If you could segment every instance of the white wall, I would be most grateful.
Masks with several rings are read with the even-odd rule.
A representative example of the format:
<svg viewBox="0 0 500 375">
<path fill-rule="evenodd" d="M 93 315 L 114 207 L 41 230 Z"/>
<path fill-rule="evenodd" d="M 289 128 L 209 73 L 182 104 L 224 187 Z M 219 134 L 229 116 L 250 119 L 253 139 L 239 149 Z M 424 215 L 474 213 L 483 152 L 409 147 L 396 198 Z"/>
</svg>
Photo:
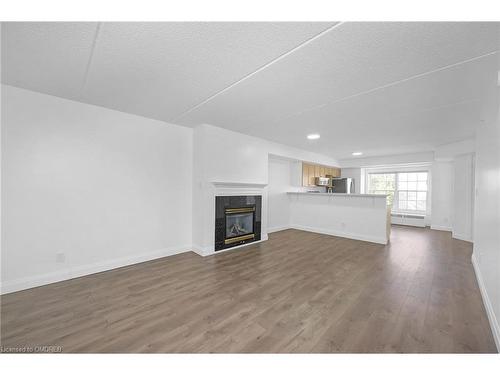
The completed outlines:
<svg viewBox="0 0 500 375">
<path fill-rule="evenodd" d="M 290 224 L 290 206 L 288 197 L 286 193 L 294 188 L 292 181 L 293 166 L 298 163 L 287 159 L 271 156 L 269 158 L 268 195 L 268 233 L 271 232 L 283 229 L 288 228 Z"/>
<path fill-rule="evenodd" d="M 338 165 L 338 161 L 329 157 L 273 142 L 209 125 L 200 125 L 194 129 L 195 133 L 195 140 L 204 151 L 198 154 L 201 158 L 200 163 L 195 164 L 204 166 L 203 176 L 207 181 L 231 181 L 268 183 L 268 158 L 270 154 L 286 158 L 306 161 L 334 166 Z"/>
<path fill-rule="evenodd" d="M 454 166 L 452 162 L 441 161 L 435 161 L 432 166 L 432 197 L 431 202 L 432 208 L 431 229 L 451 231 L 452 229 L 452 222 L 454 198 L 453 193 L 453 186 Z"/>
<path fill-rule="evenodd" d="M 492 86 L 491 91 L 484 103 L 484 114 L 483 121 L 478 124 L 476 135 L 475 178 L 474 252 L 473 257 L 476 273 L 498 349 L 500 349 L 500 215 L 500 119 L 499 115 L 500 103 L 500 88 L 496 85 L 497 79 L 496 71 L 500 70 L 500 59 L 491 77 Z"/>
<path fill-rule="evenodd" d="M 189 249 L 191 244 L 192 129 L 182 127 L 81 103 L 2 85 L 2 286 L 4 292 L 42 284 L 166 255 Z"/>
<path fill-rule="evenodd" d="M 267 189 L 268 201 L 268 226 L 267 231 L 268 233 L 288 228 L 290 225 L 290 201 L 287 192 L 294 191 L 306 191 L 315 190 L 315 187 L 302 187 L 302 161 L 293 159 L 284 158 L 270 154 L 269 157 L 268 183 Z M 317 188 L 318 191 L 324 191 L 324 188 Z"/>
<path fill-rule="evenodd" d="M 441 145 L 436 148 L 434 152 L 434 159 L 438 161 L 451 161 L 457 156 L 467 154 L 473 154 L 475 151 L 475 138 L 470 138 L 464 140 L 447 144 Z"/>
<path fill-rule="evenodd" d="M 474 177 L 474 158 L 473 154 L 460 155 L 455 157 L 453 162 L 454 168 L 453 197 L 452 232 L 453 237 L 459 239 L 472 242 L 473 238 L 473 209 L 474 199 L 473 195 Z"/>
</svg>

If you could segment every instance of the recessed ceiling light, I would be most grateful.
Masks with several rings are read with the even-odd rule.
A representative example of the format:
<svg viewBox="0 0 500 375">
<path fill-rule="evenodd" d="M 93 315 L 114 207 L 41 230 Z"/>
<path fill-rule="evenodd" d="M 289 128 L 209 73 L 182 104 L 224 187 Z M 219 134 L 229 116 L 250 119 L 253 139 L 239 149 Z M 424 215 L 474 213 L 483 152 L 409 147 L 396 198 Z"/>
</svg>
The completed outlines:
<svg viewBox="0 0 500 375">
<path fill-rule="evenodd" d="M 359 156 L 363 154 L 362 152 L 353 152 L 352 155 L 355 156 Z"/>
<path fill-rule="evenodd" d="M 320 135 L 318 134 L 311 134 L 307 135 L 307 138 L 310 140 L 315 140 L 320 138 Z"/>
</svg>

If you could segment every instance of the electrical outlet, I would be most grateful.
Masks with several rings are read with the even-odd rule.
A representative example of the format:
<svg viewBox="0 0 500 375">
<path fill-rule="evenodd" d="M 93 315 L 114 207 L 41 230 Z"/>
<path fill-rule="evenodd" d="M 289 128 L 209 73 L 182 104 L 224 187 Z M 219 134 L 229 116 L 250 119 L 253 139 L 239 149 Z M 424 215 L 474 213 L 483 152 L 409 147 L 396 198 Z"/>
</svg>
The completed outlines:
<svg viewBox="0 0 500 375">
<path fill-rule="evenodd" d="M 65 254 L 64 252 L 60 252 L 56 254 L 56 262 L 59 263 L 65 263 L 66 257 L 65 259 Z"/>
</svg>

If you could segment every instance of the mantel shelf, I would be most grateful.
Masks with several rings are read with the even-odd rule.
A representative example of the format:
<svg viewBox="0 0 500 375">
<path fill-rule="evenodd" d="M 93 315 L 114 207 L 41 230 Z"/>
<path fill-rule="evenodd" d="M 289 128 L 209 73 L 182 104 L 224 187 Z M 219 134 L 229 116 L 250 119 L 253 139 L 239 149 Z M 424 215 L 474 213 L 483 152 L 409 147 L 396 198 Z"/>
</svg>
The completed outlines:
<svg viewBox="0 0 500 375">
<path fill-rule="evenodd" d="M 239 187 L 243 188 L 247 187 L 254 188 L 263 188 L 267 186 L 267 183 L 262 183 L 242 182 L 229 182 L 215 181 L 210 182 L 215 186 L 218 187 L 228 187 L 237 188 Z"/>
</svg>

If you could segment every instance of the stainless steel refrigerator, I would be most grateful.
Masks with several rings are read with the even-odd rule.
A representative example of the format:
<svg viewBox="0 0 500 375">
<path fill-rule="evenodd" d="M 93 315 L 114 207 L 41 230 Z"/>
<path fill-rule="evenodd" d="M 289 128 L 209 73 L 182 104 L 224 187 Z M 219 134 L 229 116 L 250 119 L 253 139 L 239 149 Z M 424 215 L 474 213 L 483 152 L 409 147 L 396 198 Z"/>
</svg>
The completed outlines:
<svg viewBox="0 0 500 375">
<path fill-rule="evenodd" d="M 352 178 L 333 178 L 332 181 L 333 185 L 332 190 L 333 193 L 345 193 L 350 194 L 355 192 L 354 183 L 354 179 Z"/>
</svg>

